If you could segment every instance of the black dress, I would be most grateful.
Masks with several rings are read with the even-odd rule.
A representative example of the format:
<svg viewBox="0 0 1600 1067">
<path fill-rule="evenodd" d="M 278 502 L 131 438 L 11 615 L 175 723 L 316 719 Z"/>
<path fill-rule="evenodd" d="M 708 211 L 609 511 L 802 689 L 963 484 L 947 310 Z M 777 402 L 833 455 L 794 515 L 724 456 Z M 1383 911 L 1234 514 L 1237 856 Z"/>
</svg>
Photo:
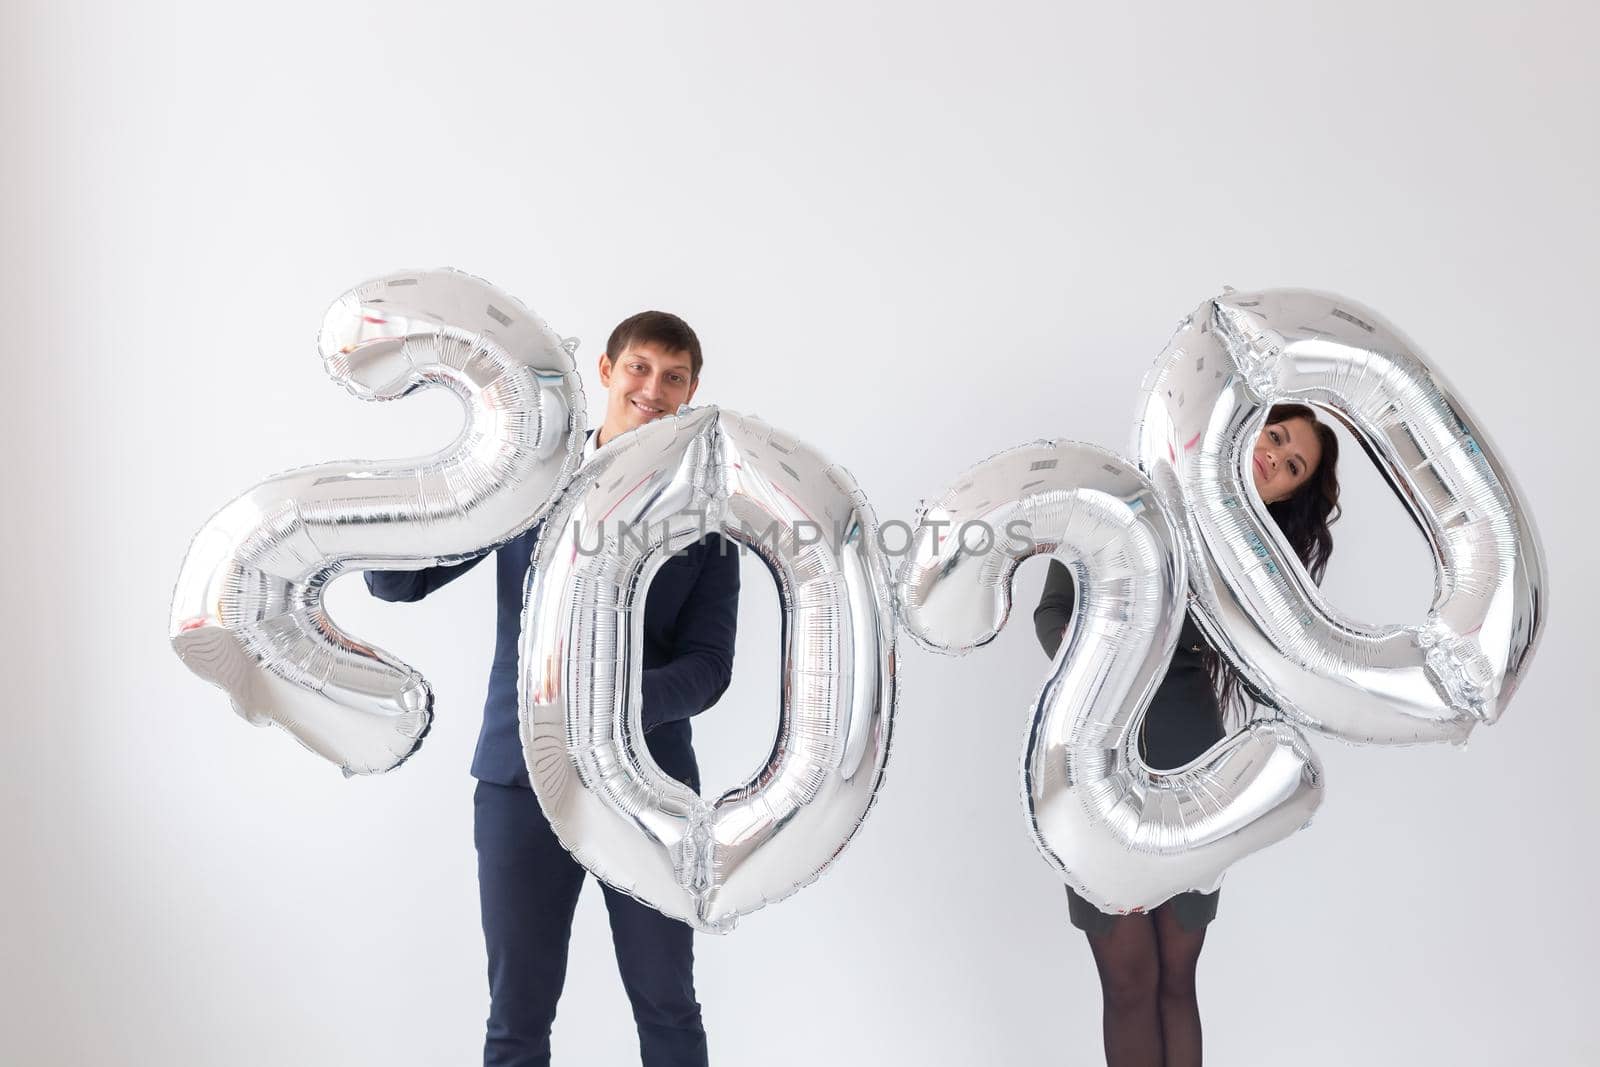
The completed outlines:
<svg viewBox="0 0 1600 1067">
<path fill-rule="evenodd" d="M 1186 614 L 1169 670 L 1156 690 L 1146 714 L 1140 740 L 1140 751 L 1146 763 L 1158 770 L 1177 768 L 1198 756 L 1224 736 L 1219 706 L 1201 658 L 1207 647 L 1203 636 Z M 1034 613 L 1036 635 L 1045 652 L 1054 658 L 1076 603 L 1075 586 L 1070 569 L 1052 559 L 1041 599 Z M 1169 901 L 1183 926 L 1190 930 L 1202 927 L 1215 915 L 1217 893 L 1187 892 Z M 1115 917 L 1101 913 L 1069 888 L 1069 913 L 1074 924 L 1092 934 L 1108 930 Z"/>
</svg>

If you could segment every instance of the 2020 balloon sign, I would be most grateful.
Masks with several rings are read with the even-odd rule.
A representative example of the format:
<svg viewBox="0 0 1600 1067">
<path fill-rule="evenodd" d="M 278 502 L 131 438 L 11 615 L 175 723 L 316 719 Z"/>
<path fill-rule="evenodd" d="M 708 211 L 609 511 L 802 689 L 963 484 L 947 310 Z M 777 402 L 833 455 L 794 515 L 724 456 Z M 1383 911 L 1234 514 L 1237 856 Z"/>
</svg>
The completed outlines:
<svg viewBox="0 0 1600 1067">
<path fill-rule="evenodd" d="M 348 569 L 402 569 L 467 559 L 545 520 L 525 590 L 519 684 L 524 754 L 539 802 L 564 845 L 599 878 L 709 932 L 812 882 L 859 829 L 883 780 L 897 693 L 896 626 L 936 652 L 965 653 L 990 641 L 1007 620 L 1013 573 L 1029 555 L 1051 553 L 1075 570 L 1081 601 L 1034 708 L 1022 765 L 1023 798 L 1040 852 L 1081 894 L 1107 912 L 1147 909 L 1186 889 L 1213 889 L 1230 864 L 1302 827 L 1322 800 L 1323 774 L 1303 730 L 1370 744 L 1460 741 L 1475 722 L 1496 720 L 1525 672 L 1543 625 L 1544 566 L 1536 535 L 1508 473 L 1475 420 L 1412 345 L 1368 309 L 1334 296 L 1295 289 L 1223 294 L 1186 319 L 1145 384 L 1135 436 L 1138 464 L 1088 444 L 1040 441 L 985 460 L 919 513 L 907 560 L 891 579 L 870 504 L 846 472 L 773 427 L 717 408 L 690 409 L 618 437 L 579 470 L 584 404 L 571 347 L 507 295 L 456 271 L 392 274 L 351 291 L 328 312 L 320 344 L 331 374 L 362 398 L 390 399 L 430 384 L 452 389 L 467 407 L 466 429 L 449 449 L 409 464 L 336 463 L 278 475 L 228 505 L 195 536 L 175 593 L 170 634 L 177 653 L 253 722 L 277 724 L 349 773 L 382 773 L 411 755 L 428 728 L 432 695 L 418 672 L 337 629 L 320 603 L 326 582 Z M 784 626 L 783 693 L 777 744 L 749 781 L 710 803 L 654 766 L 643 743 L 640 629 L 650 576 L 670 554 L 713 532 L 756 553 L 776 579 Z M 1339 418 L 1371 450 L 1434 550 L 1438 594 L 1426 620 L 1410 626 L 1368 627 L 1331 609 L 1269 519 L 1244 467 L 1272 402 L 1309 402 Z M 1266 703 L 1203 756 L 1174 771 L 1152 771 L 1137 754 L 1142 717 L 1171 656 L 1186 602 L 1216 647 Z"/>
</svg>

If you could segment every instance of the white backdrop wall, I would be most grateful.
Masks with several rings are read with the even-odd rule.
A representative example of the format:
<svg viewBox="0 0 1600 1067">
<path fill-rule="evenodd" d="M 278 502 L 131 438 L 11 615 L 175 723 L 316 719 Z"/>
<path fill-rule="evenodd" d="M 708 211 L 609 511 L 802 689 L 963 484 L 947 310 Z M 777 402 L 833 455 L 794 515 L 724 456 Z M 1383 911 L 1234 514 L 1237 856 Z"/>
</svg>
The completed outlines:
<svg viewBox="0 0 1600 1067">
<path fill-rule="evenodd" d="M 1361 750 L 1322 741 L 1329 799 L 1314 826 L 1231 873 L 1199 973 L 1208 1047 L 1214 1063 L 1588 1063 L 1596 1060 L 1594 792 L 1583 768 L 1598 745 L 1592 612 L 1590 335 L 1598 271 L 1596 9 L 1584 3 L 1097 4 L 649 5 L 491 3 L 67 4 L 12 0 L 0 15 L 6 486 L 0 917 L 0 1061 L 19 1064 L 463 1064 L 477 1057 L 485 1004 L 467 773 L 492 646 L 492 571 L 485 567 L 420 605 L 379 605 L 349 579 L 331 597 L 341 620 L 426 670 L 438 693 L 437 725 L 417 758 L 389 777 L 347 781 L 281 733 L 250 730 L 169 651 L 165 631 L 171 586 L 189 537 L 217 506 L 266 474 L 322 459 L 416 454 L 449 440 L 458 417 L 446 396 L 364 406 L 325 380 L 312 341 L 324 306 L 346 287 L 392 268 L 454 264 L 514 292 L 596 360 L 614 321 L 647 305 L 679 311 L 700 331 L 708 357 L 700 400 L 758 413 L 851 468 L 883 518 L 904 517 L 972 462 L 1033 437 L 1069 437 L 1127 449 L 1138 382 L 1180 316 L 1221 286 L 1305 285 L 1342 292 L 1382 311 L 1423 345 L 1491 431 L 1541 527 L 1551 571 L 1550 627 L 1517 704 L 1464 750 Z M 1026 618 L 1044 567 L 1025 567 L 1015 623 L 989 650 L 955 662 L 905 648 L 899 725 L 881 805 L 823 881 L 697 949 L 715 1063 L 784 1065 L 1086 1063 L 1098 1058 L 1098 984 L 1055 877 L 1031 849 L 1015 786 L 1026 708 L 1046 668 Z M 1423 543 L 1358 449 L 1346 449 L 1347 510 L 1326 585 L 1334 602 L 1375 621 L 1419 615 L 1433 592 Z M 709 786 L 729 782 L 763 753 L 776 710 L 777 622 L 771 582 L 748 561 L 734 688 L 695 728 Z M 597 891 L 582 901 L 555 1040 L 558 1062 L 622 1064 L 637 1054 Z"/>
</svg>

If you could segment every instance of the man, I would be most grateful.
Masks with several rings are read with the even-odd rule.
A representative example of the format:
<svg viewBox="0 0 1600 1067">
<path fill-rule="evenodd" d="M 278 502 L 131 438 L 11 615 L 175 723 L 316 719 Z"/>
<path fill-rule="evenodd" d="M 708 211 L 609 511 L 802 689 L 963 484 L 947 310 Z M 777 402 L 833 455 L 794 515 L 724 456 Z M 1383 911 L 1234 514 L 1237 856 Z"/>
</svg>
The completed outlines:
<svg viewBox="0 0 1600 1067">
<path fill-rule="evenodd" d="M 491 998 L 484 1053 L 485 1067 L 520 1067 L 550 1064 L 550 1031 L 564 979 L 571 923 L 585 871 L 562 847 L 539 807 L 525 768 L 518 728 L 517 663 L 524 582 L 539 529 L 535 527 L 497 550 L 497 642 L 480 736 L 472 767 L 480 892 Z M 645 612 L 642 715 L 649 753 L 666 773 L 698 790 L 699 780 L 688 718 L 713 705 L 729 684 L 734 649 L 740 562 L 732 546 L 714 533 L 663 564 L 648 589 Z M 692 928 L 603 885 L 619 970 L 633 1008 L 644 1067 L 686 1067 L 707 1064 L 706 1040 L 692 982 Z M 597 367 L 608 398 L 603 425 L 588 437 L 584 459 L 618 435 L 675 412 L 697 392 L 702 359 L 698 338 L 682 318 L 648 310 L 624 320 L 613 332 Z M 456 578 L 486 557 L 415 572 L 366 572 L 368 588 L 385 601 L 415 601 Z"/>
</svg>

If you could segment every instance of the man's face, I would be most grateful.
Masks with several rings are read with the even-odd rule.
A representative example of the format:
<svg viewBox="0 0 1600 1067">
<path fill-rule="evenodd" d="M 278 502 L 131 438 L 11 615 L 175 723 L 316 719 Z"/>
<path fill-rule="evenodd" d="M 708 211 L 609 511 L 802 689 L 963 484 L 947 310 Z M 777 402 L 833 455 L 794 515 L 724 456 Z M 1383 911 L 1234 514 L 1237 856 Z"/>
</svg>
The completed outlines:
<svg viewBox="0 0 1600 1067">
<path fill-rule="evenodd" d="M 688 352 L 667 350 L 652 342 L 630 343 L 613 361 L 604 353 L 599 359 L 599 376 L 608 396 L 605 418 L 599 434 L 601 445 L 608 443 L 617 435 L 636 428 L 665 415 L 675 414 L 679 406 L 689 402 L 699 385 L 692 377 L 692 363 Z"/>
</svg>

